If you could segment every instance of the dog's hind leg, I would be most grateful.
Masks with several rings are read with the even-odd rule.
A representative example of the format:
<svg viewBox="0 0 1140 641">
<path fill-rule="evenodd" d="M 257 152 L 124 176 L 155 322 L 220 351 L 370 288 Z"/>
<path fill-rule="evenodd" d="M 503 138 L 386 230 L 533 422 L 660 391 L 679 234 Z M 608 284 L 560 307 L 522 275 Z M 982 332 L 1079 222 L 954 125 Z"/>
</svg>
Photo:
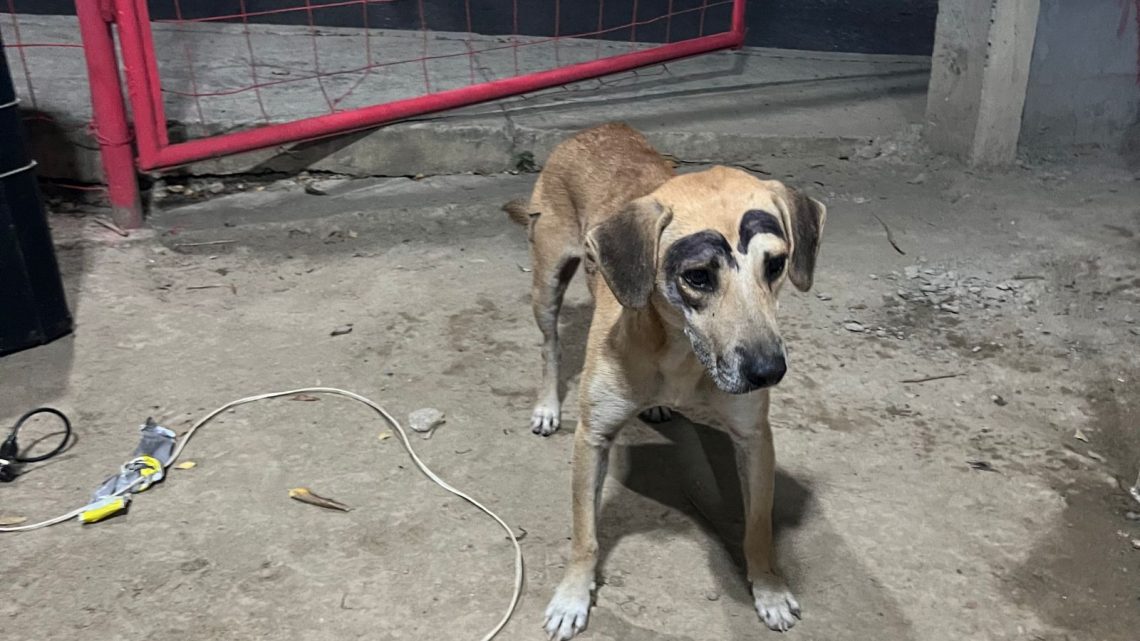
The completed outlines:
<svg viewBox="0 0 1140 641">
<path fill-rule="evenodd" d="M 558 330 L 559 315 L 566 289 L 580 264 L 580 257 L 572 253 L 564 253 L 552 260 L 535 252 L 532 293 L 532 305 L 535 318 L 544 338 L 542 353 L 544 365 L 541 385 L 531 419 L 532 432 L 545 436 L 552 434 L 560 425 L 560 410 L 559 379 L 561 354 Z"/>
</svg>

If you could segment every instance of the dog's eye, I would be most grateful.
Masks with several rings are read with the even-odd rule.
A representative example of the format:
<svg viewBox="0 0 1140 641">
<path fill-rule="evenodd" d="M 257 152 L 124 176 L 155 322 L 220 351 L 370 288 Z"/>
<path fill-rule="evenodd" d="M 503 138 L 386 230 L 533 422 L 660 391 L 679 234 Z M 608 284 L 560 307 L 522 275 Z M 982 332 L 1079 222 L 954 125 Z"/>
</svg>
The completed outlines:
<svg viewBox="0 0 1140 641">
<path fill-rule="evenodd" d="M 709 269 L 704 268 L 686 270 L 682 274 L 682 278 L 691 288 L 701 291 L 712 291 L 714 284 L 713 276 Z"/>
<path fill-rule="evenodd" d="M 781 255 L 779 256 L 772 256 L 767 259 L 765 267 L 765 276 L 768 281 L 771 282 L 775 281 L 783 272 L 786 264 L 786 255 Z"/>
</svg>

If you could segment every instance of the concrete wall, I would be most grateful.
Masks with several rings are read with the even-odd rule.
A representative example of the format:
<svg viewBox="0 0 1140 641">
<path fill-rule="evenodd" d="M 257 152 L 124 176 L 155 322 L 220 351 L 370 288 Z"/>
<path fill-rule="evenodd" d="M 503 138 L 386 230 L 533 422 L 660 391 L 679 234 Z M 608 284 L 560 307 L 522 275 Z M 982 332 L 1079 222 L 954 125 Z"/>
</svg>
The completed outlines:
<svg viewBox="0 0 1140 641">
<path fill-rule="evenodd" d="M 1023 149 L 1030 150 L 1093 144 L 1116 150 L 1126 146 L 1130 138 L 1135 146 L 1140 99 L 1140 66 L 1137 33 L 1140 28 L 1140 0 L 1041 0 L 1038 24 L 1022 121 L 1021 144 Z"/>
<path fill-rule="evenodd" d="M 821 51 L 888 54 L 928 55 L 932 45 L 938 0 L 749 0 L 747 4 L 747 45 L 754 46 Z M 599 7 L 606 29 L 629 23 L 636 7 L 640 21 L 663 15 L 670 5 L 676 12 L 705 5 L 705 0 L 562 0 L 559 24 L 561 35 L 592 31 L 597 28 Z M 486 35 L 510 34 L 517 6 L 518 29 L 522 35 L 553 36 L 553 0 L 471 0 L 471 30 Z M 466 32 L 468 16 L 463 0 L 424 0 L 420 2 L 379 2 L 367 5 L 367 24 L 374 29 L 419 30 L 421 25 L 419 9 L 422 3 L 429 30 Z M 306 25 L 311 18 L 318 26 L 361 27 L 366 23 L 360 5 L 333 0 L 313 0 L 312 5 L 318 8 L 311 17 L 304 11 L 267 14 L 251 18 L 252 23 Z M 238 0 L 178 0 L 183 18 L 237 14 L 242 4 Z M 17 13 L 69 15 L 74 13 L 74 0 L 11 0 Z M 697 36 L 698 12 L 680 16 L 670 25 L 672 39 Z M 721 30 L 729 23 L 730 7 L 708 2 L 714 6 L 707 10 L 704 22 L 707 30 Z M 244 6 L 249 13 L 305 5 L 297 0 L 244 0 Z M 647 42 L 663 41 L 666 32 L 665 20 L 639 26 L 636 39 Z M 168 20 L 176 17 L 173 0 L 147 0 L 152 19 Z M 629 40 L 629 29 L 616 29 L 604 37 L 615 40 Z M 9 6 L 0 0 L 0 14 Z M 320 9 L 321 4 L 344 5 Z"/>
</svg>

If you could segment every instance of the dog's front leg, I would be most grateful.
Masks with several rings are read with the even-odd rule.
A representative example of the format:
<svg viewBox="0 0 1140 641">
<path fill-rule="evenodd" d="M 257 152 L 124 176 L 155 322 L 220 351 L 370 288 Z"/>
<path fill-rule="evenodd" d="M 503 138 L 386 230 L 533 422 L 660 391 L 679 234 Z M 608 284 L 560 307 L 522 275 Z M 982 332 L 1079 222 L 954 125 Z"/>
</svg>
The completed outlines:
<svg viewBox="0 0 1140 641">
<path fill-rule="evenodd" d="M 551 639 L 565 641 L 585 629 L 591 604 L 598 555 L 597 518 L 613 438 L 622 425 L 634 413 L 632 408 L 619 418 L 613 413 L 610 419 L 600 419 L 596 416 L 584 416 L 575 430 L 572 469 L 572 509 L 573 523 L 570 559 L 563 578 L 545 612 L 545 630 Z"/>
<path fill-rule="evenodd" d="M 795 624 L 800 615 L 800 606 L 785 582 L 775 571 L 772 526 L 772 517 L 775 471 L 774 447 L 765 405 L 764 410 L 753 425 L 748 428 L 732 431 L 745 506 L 745 533 L 743 549 L 757 613 L 771 630 L 786 631 Z"/>
</svg>

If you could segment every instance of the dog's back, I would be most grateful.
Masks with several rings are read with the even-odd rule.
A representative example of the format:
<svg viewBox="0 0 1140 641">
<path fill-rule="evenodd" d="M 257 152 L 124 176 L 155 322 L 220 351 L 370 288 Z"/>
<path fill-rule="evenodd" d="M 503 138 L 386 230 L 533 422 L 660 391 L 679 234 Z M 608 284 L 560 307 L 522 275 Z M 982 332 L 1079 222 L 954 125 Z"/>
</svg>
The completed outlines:
<svg viewBox="0 0 1140 641">
<path fill-rule="evenodd" d="M 532 415 L 532 431 L 546 436 L 557 430 L 560 423 L 558 317 L 564 293 L 585 254 L 585 237 L 587 230 L 619 212 L 632 200 L 648 195 L 673 176 L 672 166 L 635 130 L 624 124 L 612 123 L 581 132 L 558 145 L 550 156 L 537 181 L 529 201 L 520 199 L 506 204 L 503 208 L 515 222 L 527 226 L 532 262 L 532 305 L 537 323 L 544 336 L 543 358 L 545 363 L 542 387 Z M 588 282 L 591 293 L 596 293 L 596 278 L 591 272 Z"/>
<path fill-rule="evenodd" d="M 546 224 L 566 229 L 573 226 L 578 244 L 582 241 L 586 230 L 619 211 L 629 201 L 649 194 L 674 174 L 671 164 L 655 150 L 641 133 L 622 123 L 610 123 L 581 132 L 559 144 L 551 154 L 537 181 L 530 201 L 518 200 L 508 203 L 503 207 L 515 222 L 526 225 L 531 217 L 547 218 Z"/>
</svg>

